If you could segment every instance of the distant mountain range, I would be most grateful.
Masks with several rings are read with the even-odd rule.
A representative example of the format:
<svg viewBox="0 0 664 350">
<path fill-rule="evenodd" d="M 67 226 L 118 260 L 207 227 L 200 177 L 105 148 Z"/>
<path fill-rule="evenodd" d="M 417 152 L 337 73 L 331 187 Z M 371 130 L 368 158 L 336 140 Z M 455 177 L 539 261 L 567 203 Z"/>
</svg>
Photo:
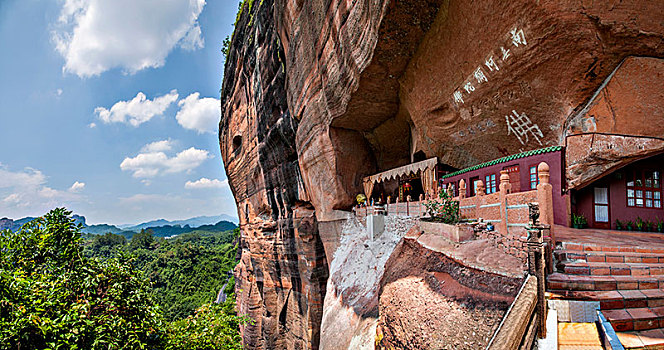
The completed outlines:
<svg viewBox="0 0 664 350">
<path fill-rule="evenodd" d="M 237 225 L 238 221 L 237 219 L 228 215 L 222 214 L 217 216 L 201 216 L 183 220 L 176 220 L 172 221 L 161 219 L 146 222 L 135 225 L 127 224 L 121 225 L 117 225 L 117 227 L 125 230 L 135 231 L 152 227 L 158 227 L 170 225 L 173 226 L 179 225 L 183 227 L 187 225 L 194 228 L 204 225 L 212 225 L 222 221 L 226 221 L 231 222 Z"/>
<path fill-rule="evenodd" d="M 19 229 L 23 225 L 37 218 L 35 217 L 27 217 L 15 220 L 14 220 L 5 217 L 0 220 L 0 230 L 11 229 L 9 230 L 15 231 Z M 74 219 L 76 224 L 81 224 L 85 227 L 87 226 L 85 217 L 75 214 L 71 216 Z"/>
<path fill-rule="evenodd" d="M 86 220 L 84 216 L 73 214 L 72 218 L 83 226 L 82 232 L 90 234 L 102 234 L 109 233 L 120 234 L 130 238 L 135 233 L 143 229 L 151 229 L 157 237 L 167 237 L 198 230 L 221 232 L 233 229 L 237 227 L 237 219 L 227 215 L 211 216 L 203 216 L 182 220 L 169 221 L 164 219 L 155 220 L 135 225 L 121 225 L 117 226 L 107 224 L 87 225 Z M 35 219 L 35 217 L 26 217 L 20 219 L 14 220 L 7 218 L 0 219 L 0 230 L 9 229 L 16 232 L 22 225 Z"/>
</svg>

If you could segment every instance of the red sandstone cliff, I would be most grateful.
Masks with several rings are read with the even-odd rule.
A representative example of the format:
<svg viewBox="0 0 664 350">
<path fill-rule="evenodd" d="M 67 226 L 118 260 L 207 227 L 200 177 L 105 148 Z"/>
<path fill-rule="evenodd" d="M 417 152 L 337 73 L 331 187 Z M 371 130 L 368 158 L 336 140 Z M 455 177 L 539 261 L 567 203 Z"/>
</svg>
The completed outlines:
<svg viewBox="0 0 664 350">
<path fill-rule="evenodd" d="M 521 0 L 472 2 L 433 0 L 411 1 L 363 0 L 264 0 L 245 7 L 238 21 L 227 60 L 221 102 L 220 144 L 223 160 L 237 204 L 242 232 L 242 260 L 236 271 L 239 309 L 257 321 L 242 330 L 248 349 L 317 349 L 320 343 L 328 267 L 338 246 L 341 226 L 355 195 L 361 191 L 361 179 L 368 174 L 408 163 L 415 152 L 438 157 L 443 162 L 458 169 L 505 155 L 549 145 L 567 145 L 567 181 L 570 187 L 581 185 L 628 161 L 663 151 L 664 142 L 650 138 L 664 136 L 664 117 L 662 64 L 664 55 L 664 6 L 658 1 Z"/>
</svg>

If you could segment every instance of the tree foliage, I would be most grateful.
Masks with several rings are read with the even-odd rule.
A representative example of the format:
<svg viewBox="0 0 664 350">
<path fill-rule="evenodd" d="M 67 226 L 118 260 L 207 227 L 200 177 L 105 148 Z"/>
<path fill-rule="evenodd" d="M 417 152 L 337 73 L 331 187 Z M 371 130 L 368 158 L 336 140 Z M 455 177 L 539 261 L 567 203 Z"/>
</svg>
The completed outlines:
<svg viewBox="0 0 664 350">
<path fill-rule="evenodd" d="M 27 224 L 15 233 L 6 230 L 0 237 L 0 336 L 2 348 L 111 349 L 127 346 L 131 348 L 155 344 L 158 339 L 158 330 L 162 328 L 162 321 L 157 308 L 151 297 L 150 285 L 132 266 L 127 259 L 113 258 L 102 261 L 84 257 L 80 243 L 80 226 L 76 226 L 65 209 L 55 209 L 44 216 Z"/>
<path fill-rule="evenodd" d="M 240 334 L 236 330 L 239 326 L 239 322 L 246 321 L 246 319 L 234 317 L 230 315 L 226 312 L 221 304 L 206 304 L 199 308 L 193 315 L 181 320 L 175 321 L 169 324 L 168 341 L 168 349 L 178 350 L 199 349 L 237 350 L 241 349 L 241 339 Z"/>
<path fill-rule="evenodd" d="M 238 325 L 245 320 L 235 315 L 230 301 L 225 305 L 200 305 L 213 301 L 207 295 L 198 297 L 191 303 L 184 303 L 187 309 L 201 307 L 190 317 L 178 319 L 184 312 L 163 313 L 164 303 L 179 303 L 191 296 L 194 289 L 183 288 L 189 283 L 204 283 L 193 279 L 188 274 L 204 274 L 216 265 L 199 267 L 200 260 L 186 261 L 202 251 L 182 244 L 172 247 L 164 240 L 155 240 L 148 231 L 133 244 L 127 244 L 124 237 L 111 234 L 95 237 L 86 243 L 84 252 L 81 226 L 75 224 L 70 212 L 60 207 L 27 224 L 14 234 L 8 230 L 0 233 L 0 349 L 163 349 L 241 349 Z M 178 292 L 181 297 L 161 300 L 163 289 L 155 288 L 148 278 L 152 274 L 156 275 L 161 284 L 174 286 L 166 294 Z M 169 262 L 168 256 L 181 257 Z M 136 267 L 145 267 L 145 273 Z M 176 283 L 168 282 L 171 277 Z"/>
<path fill-rule="evenodd" d="M 430 220 L 442 222 L 449 224 L 455 224 L 460 221 L 459 202 L 455 200 L 451 194 L 444 190 L 439 191 L 439 200 L 428 200 L 424 205 L 429 216 Z"/>
</svg>

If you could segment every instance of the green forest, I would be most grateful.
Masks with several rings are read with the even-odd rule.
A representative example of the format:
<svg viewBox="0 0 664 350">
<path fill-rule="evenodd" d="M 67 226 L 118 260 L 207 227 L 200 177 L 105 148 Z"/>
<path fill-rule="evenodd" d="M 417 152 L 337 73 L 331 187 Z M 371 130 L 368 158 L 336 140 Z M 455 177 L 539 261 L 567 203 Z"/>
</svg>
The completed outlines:
<svg viewBox="0 0 664 350">
<path fill-rule="evenodd" d="M 236 264 L 239 230 L 220 232 L 196 230 L 168 239 L 156 237 L 152 230 L 143 230 L 130 238 L 112 233 L 98 235 L 81 233 L 81 225 L 76 224 L 67 209 L 59 208 L 24 225 L 16 233 L 6 229 L 0 235 L 0 349 L 242 349 L 238 325 L 249 321 L 235 313 L 233 268 Z M 222 287 L 227 299 L 220 303 L 214 303 Z"/>
</svg>

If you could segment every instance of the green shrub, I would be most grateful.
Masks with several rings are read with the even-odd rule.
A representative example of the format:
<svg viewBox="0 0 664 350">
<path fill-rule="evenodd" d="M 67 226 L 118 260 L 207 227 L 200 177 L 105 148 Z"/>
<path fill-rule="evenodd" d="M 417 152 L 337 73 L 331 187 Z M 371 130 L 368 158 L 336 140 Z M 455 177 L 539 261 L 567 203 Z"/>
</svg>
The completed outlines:
<svg viewBox="0 0 664 350">
<path fill-rule="evenodd" d="M 637 230 L 638 231 L 643 231 L 645 227 L 645 223 L 640 217 L 636 217 L 638 218 L 635 221 L 635 226 Z"/>
<path fill-rule="evenodd" d="M 248 320 L 225 312 L 223 304 L 216 304 L 215 303 L 202 305 L 193 315 L 181 320 L 170 323 L 167 334 L 168 334 L 166 349 L 173 350 L 205 349 L 236 350 L 242 349 L 242 340 L 240 335 L 236 330 L 240 324 Z"/>
<path fill-rule="evenodd" d="M 582 214 L 576 215 L 578 214 L 572 214 L 572 223 L 575 228 L 585 228 L 587 225 L 587 221 L 586 217 Z"/>
<path fill-rule="evenodd" d="M 433 200 L 428 200 L 424 205 L 428 214 L 433 221 L 438 221 L 450 224 L 455 224 L 460 221 L 459 206 L 459 202 L 453 199 L 453 197 L 447 191 L 441 190 L 439 193 L 439 201 Z"/>
<path fill-rule="evenodd" d="M 159 331 L 162 327 L 162 317 L 152 300 L 149 282 L 135 271 L 128 260 L 122 258 L 113 258 L 102 261 L 85 257 L 82 252 L 80 232 L 81 226 L 75 225 L 70 212 L 60 207 L 23 226 L 18 232 L 4 231 L 0 236 L 0 349 L 100 349 L 143 348 L 159 344 Z"/>
</svg>

